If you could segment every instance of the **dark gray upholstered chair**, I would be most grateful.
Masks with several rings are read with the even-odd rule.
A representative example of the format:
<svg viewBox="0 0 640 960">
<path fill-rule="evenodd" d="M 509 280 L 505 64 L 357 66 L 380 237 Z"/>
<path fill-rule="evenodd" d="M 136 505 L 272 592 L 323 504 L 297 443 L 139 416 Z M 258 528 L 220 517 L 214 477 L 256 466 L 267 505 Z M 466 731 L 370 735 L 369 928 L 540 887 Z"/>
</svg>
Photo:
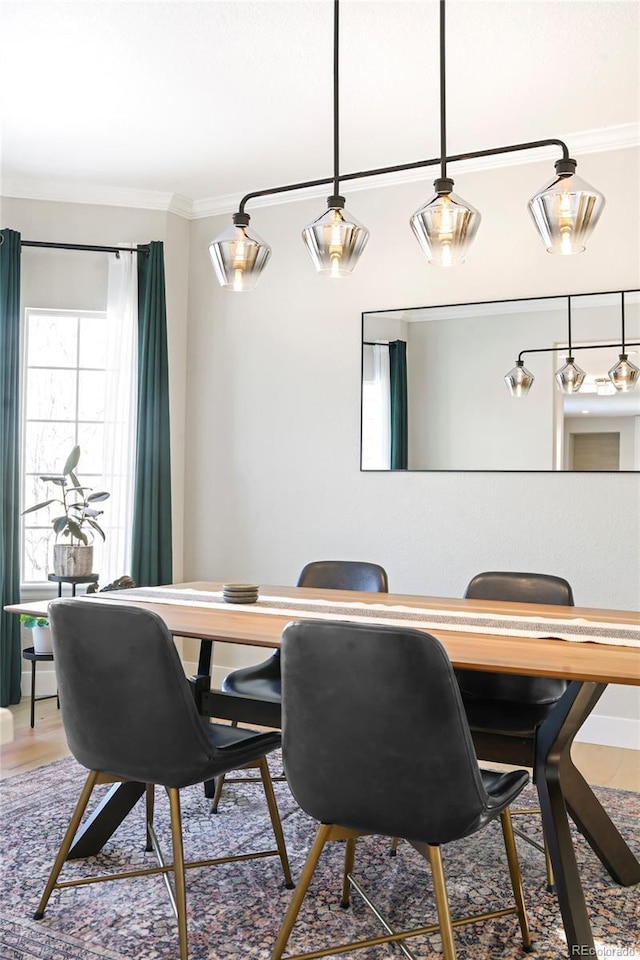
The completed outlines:
<svg viewBox="0 0 640 960">
<path fill-rule="evenodd" d="M 534 766 L 537 729 L 547 717 L 568 686 L 568 681 L 546 677 L 524 676 L 463 670 L 455 670 L 461 692 L 465 709 L 479 760 Z M 470 599 L 574 606 L 573 589 L 562 577 L 543 574 L 500 571 L 478 573 L 468 584 L 464 597 Z M 553 887 L 553 876 L 548 852 L 545 847 L 548 887 Z M 528 836 L 516 831 L 523 839 L 532 842 Z"/>
<path fill-rule="evenodd" d="M 328 560 L 311 562 L 305 565 L 300 574 L 297 583 L 297 587 L 388 593 L 388 578 L 384 568 L 374 563 L 359 561 Z M 280 650 L 275 650 L 268 659 L 258 664 L 232 671 L 223 681 L 222 690 L 226 693 L 262 701 L 273 706 L 262 722 L 279 729 L 281 720 L 281 695 Z M 213 795 L 212 812 L 217 812 L 224 779 L 220 777 L 213 792 L 209 786 L 208 792 Z"/>
<path fill-rule="evenodd" d="M 153 784 L 165 787 L 169 796 L 173 853 L 173 871 L 181 960 L 188 957 L 186 909 L 185 867 L 226 862 L 228 857 L 192 864 L 184 862 L 179 788 L 202 782 L 228 770 L 250 765 L 260 767 L 277 846 L 269 855 L 280 855 L 286 884 L 292 886 L 285 844 L 265 756 L 281 744 L 279 732 L 258 733 L 206 722 L 199 715 L 172 638 L 162 620 L 155 613 L 120 603 L 64 598 L 50 603 L 49 614 L 64 728 L 70 750 L 78 762 L 90 771 L 59 851 L 35 916 L 41 919 L 68 854 L 95 784 L 128 780 L 147 785 L 147 849 L 158 849 L 153 826 Z M 138 873 L 158 872 L 157 866 Z"/>
<path fill-rule="evenodd" d="M 441 845 L 473 834 L 497 818 L 501 819 L 516 906 L 505 912 L 518 914 L 525 948 L 530 949 L 530 939 L 508 806 L 528 783 L 528 771 L 492 772 L 479 770 L 453 669 L 439 640 L 418 630 L 334 621 L 302 621 L 286 625 L 282 642 L 283 708 L 283 759 L 290 790 L 301 808 L 320 823 L 317 834 L 278 936 L 271 960 L 281 958 L 325 843 L 331 840 L 346 840 L 342 906 L 348 906 L 354 861 L 357 836 L 373 834 L 406 838 L 431 863 L 439 922 L 434 925 L 375 937 L 374 943 L 389 942 L 440 930 L 445 960 L 455 960 L 455 949 L 440 850 Z M 349 944 L 349 951 L 371 945 L 370 939 Z M 480 918 L 456 918 L 456 925 Z M 479 916 L 503 916 L 505 910 Z M 321 955 L 339 951 L 330 946 Z"/>
</svg>

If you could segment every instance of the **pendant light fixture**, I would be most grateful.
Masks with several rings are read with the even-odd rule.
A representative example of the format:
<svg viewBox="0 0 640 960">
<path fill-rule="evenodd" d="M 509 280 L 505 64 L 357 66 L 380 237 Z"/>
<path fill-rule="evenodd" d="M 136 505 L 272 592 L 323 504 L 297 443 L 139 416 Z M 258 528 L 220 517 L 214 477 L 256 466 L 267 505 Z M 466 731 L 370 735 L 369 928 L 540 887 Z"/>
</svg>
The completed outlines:
<svg viewBox="0 0 640 960">
<path fill-rule="evenodd" d="M 519 358 L 516 362 L 515 366 L 504 378 L 506 384 L 511 395 L 517 397 L 527 396 L 535 378 L 532 373 L 524 367 L 524 361 Z"/>
<path fill-rule="evenodd" d="M 605 391 L 611 394 L 615 393 L 610 384 L 618 391 L 627 392 L 634 389 L 640 382 L 640 369 L 629 361 L 626 346 L 640 346 L 637 341 L 627 344 L 625 340 L 624 292 L 621 292 L 621 351 L 618 363 L 608 371 L 608 379 L 604 378 L 595 381 L 599 384 L 609 383 L 610 391 Z M 583 384 L 586 376 L 585 372 L 576 365 L 574 361 L 571 328 L 571 295 L 567 299 L 567 309 L 568 327 L 567 331 L 568 351 L 564 364 L 555 374 L 556 383 L 561 392 L 568 394 L 578 393 Z M 558 353 L 558 346 L 520 350 L 515 367 L 503 378 L 512 397 L 522 397 L 528 394 L 535 379 L 533 374 L 524 367 L 523 354 L 544 353 Z M 574 350 L 601 350 L 619 345 L 615 343 L 600 343 L 581 344 Z M 598 389 L 598 393 L 604 393 L 603 389 Z"/>
<path fill-rule="evenodd" d="M 628 392 L 635 389 L 640 379 L 640 369 L 629 361 L 627 353 L 625 351 L 625 308 L 624 291 L 621 295 L 621 351 L 618 362 L 608 372 L 608 376 L 616 390 L 620 392 Z"/>
<path fill-rule="evenodd" d="M 340 193 L 340 183 L 436 166 L 440 166 L 440 175 L 434 182 L 434 196 L 410 217 L 410 225 L 422 249 L 433 264 L 449 267 L 463 262 L 467 251 L 477 232 L 481 218 L 479 212 L 453 192 L 454 181 L 448 176 L 448 164 L 463 160 L 471 160 L 552 146 L 560 148 L 563 156 L 555 163 L 556 176 L 529 201 L 528 208 L 545 246 L 550 253 L 569 254 L 582 252 L 604 208 L 604 196 L 576 176 L 576 161 L 570 157 L 567 145 L 562 140 L 551 138 L 447 156 L 446 142 L 445 0 L 439 1 L 440 55 L 440 157 L 339 175 L 339 0 L 334 0 L 334 176 L 254 191 L 244 195 L 233 219 L 234 225 L 209 244 L 209 251 L 219 283 L 227 289 L 238 291 L 253 289 L 271 253 L 269 245 L 249 229 L 249 217 L 244 208 L 250 200 L 332 184 L 327 211 L 304 229 L 302 237 L 317 271 L 329 277 L 344 277 L 351 273 L 368 240 L 368 231 L 344 209 L 344 198 Z M 580 372 L 576 365 L 562 373 L 563 390 L 578 381 Z M 533 380 L 527 385 L 523 366 L 519 376 L 519 397 L 527 392 Z"/>
<path fill-rule="evenodd" d="M 555 163 L 556 176 L 540 191 L 531 198 L 528 204 L 531 215 L 548 252 L 553 254 L 568 255 L 583 252 L 587 241 L 599 219 L 605 204 L 604 196 L 580 178 L 575 175 L 576 160 L 563 158 Z"/>
<path fill-rule="evenodd" d="M 466 252 L 477 232 L 481 218 L 477 210 L 453 193 L 454 181 L 447 176 L 446 131 L 445 11 L 445 0 L 440 0 L 439 12 L 440 20 L 440 175 L 434 182 L 435 195 L 413 214 L 410 220 L 411 227 L 422 249 L 431 264 L 448 267 L 463 263 Z"/>
<path fill-rule="evenodd" d="M 556 382 L 561 392 L 567 394 L 577 393 L 582 385 L 586 375 L 584 371 L 575 364 L 572 354 L 571 323 L 571 297 L 567 297 L 568 319 L 568 355 L 565 359 L 565 364 L 556 372 L 555 377 Z"/>
<path fill-rule="evenodd" d="M 261 273 L 271 254 L 271 247 L 249 228 L 250 216 L 242 211 L 233 215 L 233 226 L 229 228 L 209 244 L 209 253 L 220 285 L 225 288 L 240 292 L 254 289 Z"/>
<path fill-rule="evenodd" d="M 350 275 L 366 245 L 370 232 L 344 209 L 345 198 L 340 195 L 339 178 L 339 0 L 334 0 L 333 129 L 334 164 L 333 193 L 327 198 L 328 210 L 303 230 L 302 237 L 314 266 L 319 273 L 333 279 L 339 279 Z"/>
</svg>

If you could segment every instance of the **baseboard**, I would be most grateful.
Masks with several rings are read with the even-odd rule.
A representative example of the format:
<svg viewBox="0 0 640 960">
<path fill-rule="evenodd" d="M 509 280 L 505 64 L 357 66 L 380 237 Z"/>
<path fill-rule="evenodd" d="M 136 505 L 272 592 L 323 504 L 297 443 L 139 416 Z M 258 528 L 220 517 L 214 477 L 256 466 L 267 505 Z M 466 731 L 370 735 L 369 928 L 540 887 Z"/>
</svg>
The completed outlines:
<svg viewBox="0 0 640 960">
<path fill-rule="evenodd" d="M 36 670 L 36 697 L 44 696 L 55 695 L 57 691 L 57 684 L 55 672 L 53 668 L 53 663 L 44 661 L 44 663 L 38 663 Z M 29 698 L 31 694 L 31 668 L 22 671 L 21 685 L 22 699 Z"/>
<path fill-rule="evenodd" d="M 631 749 L 640 751 L 640 719 L 634 719 L 592 714 L 585 722 L 575 739 L 580 742 Z"/>
</svg>

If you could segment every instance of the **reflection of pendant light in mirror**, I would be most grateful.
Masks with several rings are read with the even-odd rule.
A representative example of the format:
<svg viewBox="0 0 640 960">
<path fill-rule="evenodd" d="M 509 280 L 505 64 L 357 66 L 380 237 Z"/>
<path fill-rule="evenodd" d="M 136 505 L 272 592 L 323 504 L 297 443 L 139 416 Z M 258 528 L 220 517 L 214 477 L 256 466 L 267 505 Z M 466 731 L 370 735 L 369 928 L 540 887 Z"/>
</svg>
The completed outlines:
<svg viewBox="0 0 640 960">
<path fill-rule="evenodd" d="M 628 360 L 628 355 L 625 351 L 625 308 L 624 293 L 621 293 L 621 351 L 618 362 L 609 370 L 608 375 L 615 389 L 620 392 L 628 392 L 635 389 L 640 379 L 640 369 Z"/>
<path fill-rule="evenodd" d="M 339 0 L 334 0 L 334 40 L 333 127 L 334 161 L 333 195 L 328 198 L 328 210 L 303 230 L 302 237 L 316 270 L 321 274 L 335 279 L 345 277 L 350 275 L 366 245 L 369 237 L 369 231 L 344 209 L 345 198 L 340 196 L 339 183 Z"/>
<path fill-rule="evenodd" d="M 529 201 L 528 208 L 547 251 L 554 254 L 570 255 L 584 251 L 586 243 L 599 219 L 605 204 L 604 196 L 580 178 L 575 175 L 576 161 L 569 158 L 563 158 L 555 163 L 556 176 Z"/>
<path fill-rule="evenodd" d="M 521 397 L 527 395 L 535 379 L 533 375 L 524 366 L 524 361 L 518 359 L 515 366 L 504 378 L 506 384 L 511 395 L 517 397 Z"/>
<path fill-rule="evenodd" d="M 209 252 L 218 281 L 222 287 L 238 292 L 254 289 L 261 273 L 271 254 L 271 248 L 253 231 L 249 229 L 250 218 L 248 214 L 240 212 L 233 215 L 233 226 L 228 228 L 209 245 Z"/>
<path fill-rule="evenodd" d="M 453 192 L 454 181 L 447 176 L 446 147 L 446 80 L 445 57 L 445 0 L 440 0 L 440 162 L 441 171 L 440 177 L 434 181 L 435 196 L 415 212 L 410 220 L 411 227 L 420 245 L 431 264 L 439 266 L 454 266 L 464 262 L 466 252 L 477 232 L 481 219 L 479 212 Z"/>
<path fill-rule="evenodd" d="M 582 385 L 586 375 L 584 371 L 575 364 L 572 354 L 571 321 L 571 297 L 567 297 L 568 311 L 568 354 L 565 364 L 555 373 L 555 380 L 560 391 L 566 394 L 570 394 L 577 393 Z"/>
</svg>

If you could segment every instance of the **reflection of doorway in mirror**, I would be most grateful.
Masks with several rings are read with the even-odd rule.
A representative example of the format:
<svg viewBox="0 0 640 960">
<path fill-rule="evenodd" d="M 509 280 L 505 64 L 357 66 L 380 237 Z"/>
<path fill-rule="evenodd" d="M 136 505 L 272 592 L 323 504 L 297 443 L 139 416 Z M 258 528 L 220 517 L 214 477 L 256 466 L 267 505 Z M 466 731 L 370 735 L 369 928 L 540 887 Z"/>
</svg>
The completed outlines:
<svg viewBox="0 0 640 960">
<path fill-rule="evenodd" d="M 620 433 L 612 432 L 570 433 L 570 441 L 571 469 L 575 471 L 620 471 Z"/>
</svg>

